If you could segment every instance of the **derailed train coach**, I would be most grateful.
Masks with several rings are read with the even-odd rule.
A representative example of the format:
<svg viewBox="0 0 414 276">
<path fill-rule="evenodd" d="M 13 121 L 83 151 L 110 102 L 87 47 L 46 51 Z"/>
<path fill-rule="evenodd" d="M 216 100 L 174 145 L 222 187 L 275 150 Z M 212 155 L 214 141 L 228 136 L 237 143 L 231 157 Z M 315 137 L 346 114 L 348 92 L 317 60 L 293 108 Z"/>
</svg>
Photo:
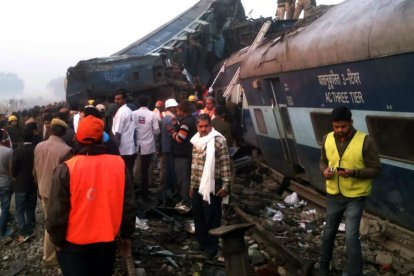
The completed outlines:
<svg viewBox="0 0 414 276">
<path fill-rule="evenodd" d="M 237 35 L 233 35 L 232 28 L 246 21 L 245 12 L 240 0 L 200 0 L 191 7 L 160 27 L 121 50 L 108 57 L 97 58 L 79 61 L 76 65 L 68 69 L 65 82 L 66 98 L 69 105 L 84 105 L 89 98 L 101 101 L 112 96 L 117 89 L 124 88 L 130 92 L 131 99 L 135 99 L 144 93 L 154 99 L 164 99 L 175 96 L 181 91 L 191 90 L 191 82 L 195 83 L 195 78 L 200 82 L 204 83 L 208 81 L 211 69 L 215 63 L 242 47 L 243 40 L 239 41 Z"/>
<path fill-rule="evenodd" d="M 379 149 L 382 167 L 382 175 L 374 180 L 372 194 L 367 201 L 366 207 L 369 212 L 414 231 L 414 81 L 414 71 L 412 67 L 414 63 L 414 0 L 347 0 L 331 9 L 307 26 L 296 28 L 284 35 L 266 41 L 248 55 L 245 50 L 234 54 L 226 64 L 226 72 L 234 72 L 236 67 L 240 65 L 240 88 L 230 96 L 237 101 L 242 97 L 244 135 L 245 141 L 259 149 L 270 166 L 292 178 L 307 182 L 321 192 L 325 192 L 325 182 L 319 169 L 320 148 L 323 136 L 332 130 L 329 116 L 332 109 L 340 105 L 345 105 L 351 109 L 355 128 L 371 135 Z"/>
<path fill-rule="evenodd" d="M 67 92 L 66 99 L 69 104 L 85 104 L 88 99 L 99 99 L 104 100 L 112 95 L 117 89 L 122 88 L 132 91 L 144 92 L 148 94 L 155 94 L 160 97 L 169 97 L 174 94 L 173 85 L 177 87 L 186 87 L 187 83 L 183 80 L 178 79 L 181 74 L 181 69 L 174 66 L 167 59 L 158 55 L 154 55 L 134 56 L 122 55 L 103 58 L 97 58 L 80 62 L 74 67 L 68 69 L 65 88 Z"/>
</svg>

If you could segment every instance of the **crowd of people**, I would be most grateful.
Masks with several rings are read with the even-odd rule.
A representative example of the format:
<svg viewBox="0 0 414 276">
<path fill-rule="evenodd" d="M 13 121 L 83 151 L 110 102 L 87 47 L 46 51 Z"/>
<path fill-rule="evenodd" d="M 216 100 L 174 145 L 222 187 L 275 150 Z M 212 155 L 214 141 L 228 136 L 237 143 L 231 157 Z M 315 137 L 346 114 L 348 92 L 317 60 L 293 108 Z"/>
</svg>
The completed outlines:
<svg viewBox="0 0 414 276">
<path fill-rule="evenodd" d="M 217 104 L 216 99 L 208 93 L 192 95 L 178 102 L 175 98 L 154 100 L 146 96 L 140 96 L 136 102 L 131 101 L 125 88 L 115 91 L 112 101 L 98 102 L 90 99 L 83 108 L 69 107 L 64 103 L 18 112 L 0 118 L 0 197 L 1 201 L 0 238 L 13 237 L 19 242 L 24 242 L 32 238 L 36 224 L 35 210 L 39 200 L 46 218 L 43 253 L 43 264 L 48 268 L 59 264 L 65 276 L 99 269 L 102 275 L 110 275 L 117 246 L 123 256 L 127 257 L 131 255 L 130 237 L 133 232 L 137 208 L 146 204 L 158 204 L 172 207 L 185 213 L 193 210 L 197 242 L 208 257 L 216 256 L 218 249 L 218 239 L 207 234 L 210 229 L 220 226 L 222 211 L 222 200 L 228 196 L 231 176 L 231 165 L 228 148 L 236 142 L 233 115 L 225 104 Z M 149 186 L 155 166 L 159 168 L 161 199 L 152 195 Z M 9 228 L 11 199 L 14 193 L 16 229 Z M 99 264 L 104 259 L 104 265 Z"/>
<path fill-rule="evenodd" d="M 82 109 L 68 108 L 65 104 L 49 106 L 11 114 L 0 118 L 0 238 L 13 237 L 19 242 L 24 242 L 32 237 L 36 223 L 35 211 L 38 200 L 41 204 L 46 218 L 43 253 L 43 263 L 46 267 L 59 265 L 64 275 L 111 275 L 117 248 L 122 258 L 131 258 L 131 236 L 134 231 L 136 211 L 146 204 L 167 205 L 183 212 L 193 211 L 196 238 L 200 249 L 210 258 L 218 254 L 218 238 L 210 235 L 209 230 L 220 226 L 223 206 L 228 199 L 233 171 L 228 149 L 237 143 L 237 123 L 234 119 L 235 106 L 217 103 L 216 99 L 207 93 L 202 101 L 195 95 L 191 95 L 186 99 L 179 101 L 173 98 L 156 100 L 152 111 L 152 99 L 146 96 L 140 96 L 136 103 L 128 101 L 128 91 L 119 88 L 114 94 L 113 101 L 97 103 L 90 99 Z M 359 228 L 364 202 L 371 192 L 372 180 L 381 173 L 381 167 L 377 149 L 371 137 L 353 128 L 352 113 L 348 108 L 342 106 L 332 109 L 331 118 L 333 131 L 323 137 L 320 168 L 326 180 L 327 203 L 326 226 L 322 238 L 322 250 L 319 275 L 329 275 L 333 249 L 338 226 L 345 213 L 346 219 L 346 238 L 349 275 L 362 275 L 363 270 Z M 159 166 L 162 197 L 157 199 L 151 192 L 149 184 L 155 166 Z M 9 228 L 11 198 L 14 193 L 16 229 Z"/>
</svg>

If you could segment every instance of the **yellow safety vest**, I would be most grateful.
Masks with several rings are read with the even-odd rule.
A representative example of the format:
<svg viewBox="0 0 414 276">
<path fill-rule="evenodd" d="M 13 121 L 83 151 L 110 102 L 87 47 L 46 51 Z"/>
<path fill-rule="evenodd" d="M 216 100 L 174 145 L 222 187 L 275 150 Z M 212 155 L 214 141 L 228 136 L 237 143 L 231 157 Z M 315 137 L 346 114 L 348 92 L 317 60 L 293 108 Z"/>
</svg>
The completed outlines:
<svg viewBox="0 0 414 276">
<path fill-rule="evenodd" d="M 328 158 L 329 167 L 341 167 L 356 170 L 365 168 L 362 152 L 364 140 L 367 134 L 357 131 L 344 152 L 341 159 L 337 149 L 333 132 L 329 133 L 326 138 L 325 145 L 324 144 L 327 160 Z M 326 181 L 326 190 L 328 194 L 334 195 L 341 194 L 347 197 L 357 197 L 370 195 L 372 186 L 372 179 L 360 179 L 352 177 L 344 178 L 335 174 L 333 178 Z"/>
</svg>

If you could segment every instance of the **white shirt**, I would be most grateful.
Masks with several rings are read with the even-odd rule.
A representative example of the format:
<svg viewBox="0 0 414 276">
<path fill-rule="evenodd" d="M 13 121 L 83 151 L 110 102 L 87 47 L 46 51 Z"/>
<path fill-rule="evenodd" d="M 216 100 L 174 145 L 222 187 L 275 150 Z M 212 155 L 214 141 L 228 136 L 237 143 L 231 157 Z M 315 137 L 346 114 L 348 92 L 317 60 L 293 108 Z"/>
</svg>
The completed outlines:
<svg viewBox="0 0 414 276">
<path fill-rule="evenodd" d="M 74 113 L 73 120 L 73 125 L 75 133 L 77 133 L 77 130 L 79 122 L 80 116 L 79 112 L 75 114 Z"/>
<path fill-rule="evenodd" d="M 121 134 L 120 146 L 119 147 L 120 155 L 133 155 L 135 152 L 134 137 L 134 126 L 132 116 L 132 110 L 125 104 L 119 108 L 116 113 L 113 119 L 112 131 L 115 136 L 115 132 Z"/>
<path fill-rule="evenodd" d="M 142 107 L 137 110 L 133 112 L 133 119 L 135 127 L 137 133 L 136 138 L 137 152 L 143 155 L 154 153 L 156 150 L 155 138 L 154 135 L 160 134 L 159 124 L 156 115 L 146 107 Z"/>
</svg>

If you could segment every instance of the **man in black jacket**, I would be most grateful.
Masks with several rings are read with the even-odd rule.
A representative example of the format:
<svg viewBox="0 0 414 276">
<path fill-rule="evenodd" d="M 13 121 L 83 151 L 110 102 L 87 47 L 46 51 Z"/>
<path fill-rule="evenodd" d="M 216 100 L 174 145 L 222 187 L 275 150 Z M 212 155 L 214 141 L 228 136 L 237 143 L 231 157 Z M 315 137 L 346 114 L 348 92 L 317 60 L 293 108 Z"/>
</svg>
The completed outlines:
<svg viewBox="0 0 414 276">
<path fill-rule="evenodd" d="M 23 146 L 20 147 L 14 150 L 12 160 L 12 176 L 16 180 L 13 184 L 13 189 L 15 194 L 16 214 L 16 219 L 18 231 L 18 241 L 22 242 L 28 239 L 33 233 L 35 222 L 35 210 L 37 202 L 37 187 L 35 183 L 33 174 L 34 156 L 34 149 L 35 147 L 32 142 L 35 132 L 38 131 L 35 123 L 29 123 L 22 132 Z"/>
<path fill-rule="evenodd" d="M 169 125 L 166 126 L 171 135 L 172 141 L 172 149 L 174 160 L 175 173 L 177 177 L 178 189 L 182 201 L 176 205 L 176 207 L 186 212 L 190 210 L 191 200 L 188 193 L 190 185 L 191 172 L 192 150 L 193 146 L 190 142 L 190 139 L 197 133 L 195 119 L 191 114 L 191 102 L 184 100 L 177 106 L 177 116 L 179 120 L 172 119 Z"/>
</svg>

